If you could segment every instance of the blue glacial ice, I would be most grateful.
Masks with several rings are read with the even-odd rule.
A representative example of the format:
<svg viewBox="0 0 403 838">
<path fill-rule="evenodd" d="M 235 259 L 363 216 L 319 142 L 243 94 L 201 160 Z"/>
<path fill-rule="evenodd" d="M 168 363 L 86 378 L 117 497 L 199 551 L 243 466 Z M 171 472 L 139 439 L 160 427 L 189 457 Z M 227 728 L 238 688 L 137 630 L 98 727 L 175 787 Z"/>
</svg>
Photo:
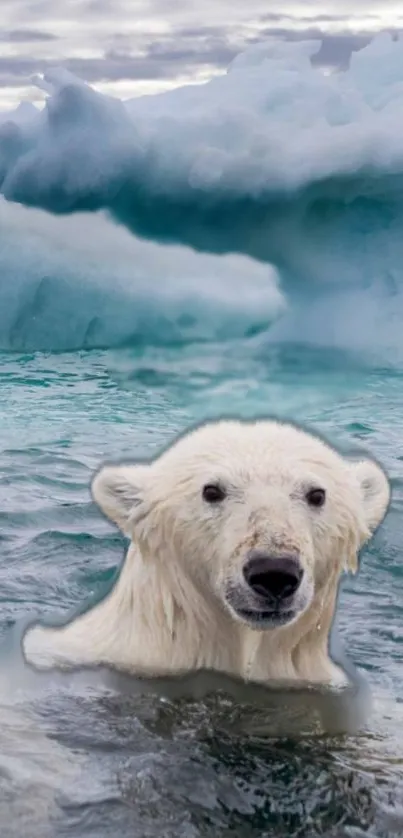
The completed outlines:
<svg viewBox="0 0 403 838">
<path fill-rule="evenodd" d="M 269 41 L 238 56 L 225 74 L 203 85 L 191 85 L 169 92 L 123 102 L 97 92 L 70 74 L 56 69 L 36 81 L 48 95 L 43 111 L 25 103 L 11 113 L 0 115 L 0 188 L 3 195 L 0 257 L 4 288 L 0 290 L 0 345 L 4 348 L 27 346 L 55 348 L 59 334 L 61 348 L 114 343 L 151 330 L 165 338 L 183 336 L 183 324 L 188 324 L 187 336 L 215 337 L 257 329 L 276 319 L 285 299 L 291 313 L 275 327 L 302 338 L 307 334 L 339 340 L 359 340 L 375 331 L 387 338 L 399 326 L 390 325 L 390 318 L 400 321 L 403 254 L 403 43 L 382 35 L 353 57 L 348 71 L 326 76 L 310 62 L 319 42 L 286 43 Z M 30 268 L 30 238 L 24 228 L 33 217 L 44 232 Z M 37 312 L 47 310 L 52 322 L 47 333 L 33 329 L 29 313 L 31 303 Z M 96 263 L 93 244 L 105 238 L 110 251 Z M 88 228 L 88 247 L 82 249 L 75 241 L 79 225 Z M 59 296 L 59 311 L 52 314 L 47 302 L 54 293 Z M 106 234 L 108 214 L 120 225 Z M 59 236 L 64 243 L 64 258 L 52 241 Z M 87 316 L 69 316 L 79 305 Z M 205 254 L 203 263 L 189 248 Z M 16 242 L 22 258 L 12 253 Z"/>
</svg>

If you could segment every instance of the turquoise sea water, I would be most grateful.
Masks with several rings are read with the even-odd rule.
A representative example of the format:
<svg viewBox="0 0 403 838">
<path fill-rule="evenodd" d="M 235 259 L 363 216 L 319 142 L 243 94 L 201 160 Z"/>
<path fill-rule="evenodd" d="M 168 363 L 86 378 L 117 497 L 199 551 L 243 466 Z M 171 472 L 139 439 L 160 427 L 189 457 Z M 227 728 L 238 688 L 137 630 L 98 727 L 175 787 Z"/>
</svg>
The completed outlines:
<svg viewBox="0 0 403 838">
<path fill-rule="evenodd" d="M 402 834 L 403 571 L 401 562 L 403 473 L 400 439 L 403 404 L 403 371 L 392 365 L 379 367 L 352 353 L 300 345 L 275 345 L 262 336 L 225 343 L 58 354 L 3 354 L 0 359 L 1 476 L 0 480 L 1 550 L 0 577 L 2 651 L 0 709 L 2 716 L 0 814 L 7 838 L 21 834 L 24 822 L 30 824 L 30 835 L 108 836 L 208 836 L 345 836 Z M 110 586 L 123 555 L 125 542 L 92 505 L 88 489 L 91 475 L 103 459 L 151 455 L 191 422 L 231 411 L 246 416 L 269 413 L 304 422 L 345 447 L 366 447 L 384 463 L 393 479 L 393 501 L 387 519 L 364 554 L 359 576 L 343 582 L 336 631 L 345 651 L 369 683 L 376 702 L 361 732 L 324 737 L 315 734 L 306 697 L 287 706 L 287 699 L 265 699 L 258 709 L 254 698 L 185 689 L 181 697 L 162 696 L 153 688 L 111 682 L 106 676 L 82 673 L 74 678 L 38 677 L 23 666 L 17 641 L 26 618 L 35 615 L 57 617 L 96 599 Z M 329 710 L 347 724 L 343 708 Z"/>
</svg>

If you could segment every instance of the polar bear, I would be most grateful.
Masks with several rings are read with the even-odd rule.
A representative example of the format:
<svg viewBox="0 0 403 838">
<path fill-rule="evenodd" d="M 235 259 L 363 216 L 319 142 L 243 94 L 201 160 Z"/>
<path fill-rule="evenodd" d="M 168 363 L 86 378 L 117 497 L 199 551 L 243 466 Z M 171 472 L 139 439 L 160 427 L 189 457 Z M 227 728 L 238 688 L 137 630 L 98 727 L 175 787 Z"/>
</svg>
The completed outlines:
<svg viewBox="0 0 403 838">
<path fill-rule="evenodd" d="M 339 579 L 343 571 L 357 571 L 357 553 L 385 517 L 390 497 L 389 481 L 379 465 L 369 459 L 352 460 L 343 456 L 320 438 L 292 424 L 265 419 L 256 421 L 223 420 L 204 424 L 180 437 L 152 462 L 129 465 L 104 465 L 92 482 L 93 499 L 105 513 L 131 540 L 117 583 L 103 601 L 62 627 L 30 627 L 22 643 L 27 661 L 39 667 L 104 665 L 145 677 L 171 675 L 203 669 L 216 670 L 251 682 L 308 682 L 324 684 L 342 684 L 347 677 L 329 656 L 329 636 L 335 609 Z"/>
</svg>

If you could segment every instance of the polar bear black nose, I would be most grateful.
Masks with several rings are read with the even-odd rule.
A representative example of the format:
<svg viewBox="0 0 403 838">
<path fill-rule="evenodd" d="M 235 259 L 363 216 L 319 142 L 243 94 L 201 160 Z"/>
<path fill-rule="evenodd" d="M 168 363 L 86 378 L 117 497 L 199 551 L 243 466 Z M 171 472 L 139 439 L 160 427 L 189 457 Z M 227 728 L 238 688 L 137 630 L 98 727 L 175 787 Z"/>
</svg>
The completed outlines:
<svg viewBox="0 0 403 838">
<path fill-rule="evenodd" d="M 294 556 L 272 556 L 262 551 L 251 550 L 248 554 L 248 559 L 243 571 L 245 579 L 248 585 L 255 593 L 269 602 L 273 603 L 293 595 L 300 585 L 303 573 L 299 560 Z"/>
</svg>

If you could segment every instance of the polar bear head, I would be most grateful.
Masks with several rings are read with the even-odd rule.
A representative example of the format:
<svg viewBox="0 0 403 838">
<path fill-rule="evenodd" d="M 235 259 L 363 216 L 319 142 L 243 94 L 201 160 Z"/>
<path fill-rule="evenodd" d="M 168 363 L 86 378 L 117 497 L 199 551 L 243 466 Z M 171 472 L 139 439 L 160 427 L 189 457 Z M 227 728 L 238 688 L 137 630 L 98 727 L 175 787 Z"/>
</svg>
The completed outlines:
<svg viewBox="0 0 403 838">
<path fill-rule="evenodd" d="M 319 438 L 290 424 L 269 420 L 250 422 L 224 420 L 203 425 L 180 438 L 152 462 L 133 465 L 106 465 L 96 475 L 92 487 L 94 499 L 105 513 L 135 542 L 145 560 L 157 564 L 162 577 L 178 580 L 184 591 L 187 584 L 194 585 L 206 600 L 250 627 L 261 630 L 284 626 L 294 621 L 310 607 L 315 597 L 331 583 L 334 588 L 342 570 L 356 571 L 358 552 L 385 516 L 390 496 L 389 483 L 381 467 L 370 459 L 349 460 Z"/>
</svg>

